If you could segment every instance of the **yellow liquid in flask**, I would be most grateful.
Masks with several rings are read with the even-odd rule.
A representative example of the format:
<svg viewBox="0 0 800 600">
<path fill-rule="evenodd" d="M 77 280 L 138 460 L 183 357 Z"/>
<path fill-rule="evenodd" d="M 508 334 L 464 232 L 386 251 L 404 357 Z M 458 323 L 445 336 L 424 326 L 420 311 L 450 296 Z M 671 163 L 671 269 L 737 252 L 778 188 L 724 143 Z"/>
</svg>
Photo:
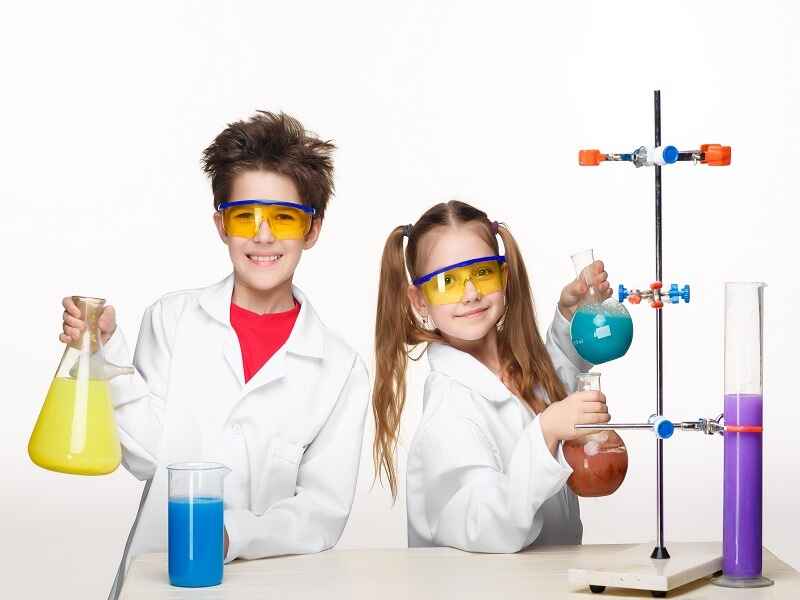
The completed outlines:
<svg viewBox="0 0 800 600">
<path fill-rule="evenodd" d="M 28 452 L 33 462 L 43 468 L 68 474 L 99 475 L 112 473 L 121 463 L 121 450 L 111 403 L 108 384 L 106 380 L 62 378 L 57 376 L 52 382 L 29 443 Z"/>
</svg>

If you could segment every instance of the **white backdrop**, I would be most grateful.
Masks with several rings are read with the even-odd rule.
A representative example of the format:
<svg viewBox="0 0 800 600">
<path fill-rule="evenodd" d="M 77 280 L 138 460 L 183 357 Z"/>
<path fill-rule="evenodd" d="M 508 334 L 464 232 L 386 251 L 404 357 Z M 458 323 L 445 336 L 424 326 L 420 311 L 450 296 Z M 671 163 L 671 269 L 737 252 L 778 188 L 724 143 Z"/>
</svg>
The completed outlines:
<svg viewBox="0 0 800 600">
<path fill-rule="evenodd" d="M 3 332 L 0 342 L 4 397 L 0 436 L 3 584 L 25 597 L 104 598 L 137 505 L 141 485 L 122 469 L 107 478 L 75 478 L 39 470 L 27 459 L 26 444 L 61 352 L 59 298 L 72 293 L 106 296 L 118 309 L 120 325 L 134 340 L 144 308 L 166 291 L 208 285 L 228 273 L 229 259 L 212 226 L 210 189 L 199 168 L 200 152 L 226 124 L 262 108 L 289 112 L 338 145 L 336 191 L 318 246 L 304 257 L 295 280 L 308 294 L 328 325 L 344 334 L 370 360 L 380 249 L 391 227 L 415 220 L 431 204 L 453 198 L 469 200 L 510 225 L 524 250 L 544 330 L 560 289 L 572 276 L 569 254 L 591 245 L 607 263 L 613 282 L 642 287 L 653 278 L 652 170 L 616 164 L 581 170 L 575 162 L 580 146 L 621 152 L 652 141 L 652 88 L 663 90 L 663 141 L 687 149 L 709 141 L 734 145 L 733 165 L 725 170 L 680 164 L 664 170 L 664 272 L 666 282 L 693 284 L 693 303 L 665 309 L 665 413 L 679 421 L 722 411 L 723 281 L 767 280 L 764 542 L 777 555 L 800 569 L 795 510 L 800 500 L 795 428 L 800 412 L 791 390 L 798 328 L 793 305 L 799 300 L 794 257 L 797 195 L 792 178 L 800 145 L 799 9 L 794 3 L 670 2 L 469 3 L 395 2 L 334 2 L 17 3 L 5 7 L 0 26 L 3 92 L 2 131 L 3 212 L 0 221 Z M 666 540 L 720 540 L 722 440 L 686 433 L 666 443 Z M 648 433 L 624 434 L 632 458 L 627 480 L 612 498 L 582 501 L 586 543 L 645 541 L 654 539 L 654 443 Z M 653 310 L 631 307 L 638 332 L 628 356 L 601 369 L 613 417 L 622 420 L 646 419 L 655 406 Z M 384 487 L 372 486 L 369 423 L 354 509 L 340 547 L 405 545 L 404 488 L 394 507 Z M 405 445 L 418 423 L 425 362 L 409 372 L 410 401 L 403 425 Z"/>
</svg>

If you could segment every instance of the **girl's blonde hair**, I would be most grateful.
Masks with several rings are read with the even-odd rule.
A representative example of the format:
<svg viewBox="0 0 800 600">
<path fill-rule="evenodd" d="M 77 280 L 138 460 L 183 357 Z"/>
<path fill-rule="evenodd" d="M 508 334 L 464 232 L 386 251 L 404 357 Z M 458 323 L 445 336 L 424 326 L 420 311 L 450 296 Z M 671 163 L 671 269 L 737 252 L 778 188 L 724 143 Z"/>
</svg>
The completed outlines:
<svg viewBox="0 0 800 600">
<path fill-rule="evenodd" d="M 503 242 L 508 272 L 505 292 L 506 312 L 497 324 L 499 352 L 502 370 L 532 409 L 538 399 L 534 391 L 539 384 L 551 401 L 561 400 L 565 395 L 565 391 L 555 371 L 537 327 L 533 300 L 527 273 L 518 247 L 508 228 L 503 224 L 492 223 L 484 212 L 463 202 L 451 201 L 433 206 L 413 225 L 395 227 L 387 239 L 382 257 L 375 333 L 376 375 L 373 392 L 373 412 L 376 429 L 373 451 L 373 458 L 376 476 L 386 475 L 393 497 L 397 497 L 397 481 L 395 458 L 400 421 L 406 398 L 405 376 L 410 350 L 418 344 L 444 341 L 439 331 L 429 331 L 421 326 L 408 298 L 406 268 L 412 279 L 421 275 L 417 270 L 419 242 L 425 234 L 438 227 L 480 223 L 482 235 L 495 253 L 499 253 L 498 235 Z M 406 235 L 409 240 L 404 252 L 403 242 Z"/>
</svg>

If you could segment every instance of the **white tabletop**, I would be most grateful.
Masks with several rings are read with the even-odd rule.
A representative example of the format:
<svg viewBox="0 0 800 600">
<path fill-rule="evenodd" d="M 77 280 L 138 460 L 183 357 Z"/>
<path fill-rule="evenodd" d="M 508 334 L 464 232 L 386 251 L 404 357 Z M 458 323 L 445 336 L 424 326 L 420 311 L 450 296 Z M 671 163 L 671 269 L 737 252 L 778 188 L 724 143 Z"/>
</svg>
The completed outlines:
<svg viewBox="0 0 800 600">
<path fill-rule="evenodd" d="M 265 600 L 273 598 L 373 600 L 455 598 L 462 600 L 475 598 L 508 600 L 542 598 L 594 598 L 635 597 L 652 598 L 648 592 L 625 591 L 610 588 L 600 595 L 591 594 L 587 588 L 577 589 L 568 583 L 567 570 L 580 560 L 609 556 L 634 545 L 585 545 L 540 548 L 515 554 L 496 555 L 467 553 L 448 548 L 334 550 L 317 554 L 235 562 L 225 565 L 223 585 L 210 588 L 177 588 L 169 585 L 166 554 L 144 554 L 132 562 L 120 600 Z M 763 557 L 763 574 L 776 582 L 772 587 L 747 590 L 734 590 L 713 586 L 704 579 L 669 592 L 668 598 L 705 599 L 719 598 L 748 600 L 800 598 L 800 574 L 764 548 Z"/>
</svg>

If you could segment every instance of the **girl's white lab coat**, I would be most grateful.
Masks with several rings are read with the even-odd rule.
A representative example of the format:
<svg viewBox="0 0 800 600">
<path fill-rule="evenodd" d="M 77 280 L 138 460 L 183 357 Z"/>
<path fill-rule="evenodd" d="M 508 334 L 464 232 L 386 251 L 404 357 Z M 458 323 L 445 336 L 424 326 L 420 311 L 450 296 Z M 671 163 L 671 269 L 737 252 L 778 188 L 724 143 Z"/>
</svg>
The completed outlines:
<svg viewBox="0 0 800 600">
<path fill-rule="evenodd" d="M 240 346 L 229 320 L 233 275 L 211 287 L 166 295 L 146 310 L 134 358 L 136 373 L 109 381 L 126 468 L 146 485 L 112 594 L 118 593 L 130 557 L 146 552 L 167 551 L 167 465 L 173 462 L 202 460 L 221 462 L 233 470 L 225 479 L 224 520 L 229 537 L 227 560 L 317 552 L 334 546 L 343 531 L 352 505 L 362 445 L 363 425 L 370 397 L 367 369 L 355 351 L 322 324 L 307 298 L 297 287 L 292 290 L 301 307 L 294 327 L 285 345 L 245 384 Z M 119 328 L 104 348 L 108 361 L 129 365 L 129 351 Z"/>
<path fill-rule="evenodd" d="M 564 458 L 560 442 L 556 459 L 548 450 L 541 431 L 539 420 L 525 402 L 515 397 L 493 372 L 472 356 L 444 344 L 430 344 L 428 353 L 431 370 L 425 385 L 423 417 L 410 448 L 407 471 L 408 546 L 449 546 L 476 552 L 512 553 L 531 545 L 578 544 L 583 537 L 577 498 L 565 483 L 572 471 Z M 577 355 L 570 341 L 569 324 L 557 309 L 556 315 L 547 336 L 546 346 L 559 377 L 569 391 L 575 390 L 575 373 L 592 367 Z"/>
</svg>

